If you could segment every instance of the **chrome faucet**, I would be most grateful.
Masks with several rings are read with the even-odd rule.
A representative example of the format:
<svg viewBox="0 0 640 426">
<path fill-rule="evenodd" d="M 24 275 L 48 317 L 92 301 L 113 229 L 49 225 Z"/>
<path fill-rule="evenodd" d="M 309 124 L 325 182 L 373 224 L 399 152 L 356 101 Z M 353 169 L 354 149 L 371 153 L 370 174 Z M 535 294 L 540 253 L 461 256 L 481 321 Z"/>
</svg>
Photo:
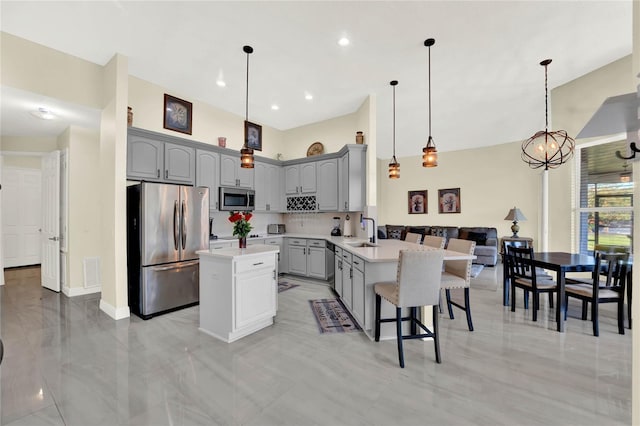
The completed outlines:
<svg viewBox="0 0 640 426">
<path fill-rule="evenodd" d="M 364 221 L 369 219 L 372 223 L 372 235 L 369 239 L 369 240 L 372 244 L 376 242 L 376 234 L 377 230 L 376 228 L 375 221 L 373 218 L 365 217 L 361 214 L 361 225 L 364 229 Z"/>
</svg>

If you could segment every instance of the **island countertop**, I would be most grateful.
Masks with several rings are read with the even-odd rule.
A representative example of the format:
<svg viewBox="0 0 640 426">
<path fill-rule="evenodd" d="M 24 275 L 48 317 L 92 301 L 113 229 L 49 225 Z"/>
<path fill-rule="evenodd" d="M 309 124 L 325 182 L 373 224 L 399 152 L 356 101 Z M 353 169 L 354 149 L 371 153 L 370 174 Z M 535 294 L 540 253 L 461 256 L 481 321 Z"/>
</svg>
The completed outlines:
<svg viewBox="0 0 640 426">
<path fill-rule="evenodd" d="M 214 250 L 200 250 L 195 253 L 202 257 L 211 257 L 233 259 L 239 257 L 247 257 L 256 256 L 268 253 L 279 253 L 279 247 L 275 247 L 272 245 L 257 244 L 255 245 L 251 245 L 245 248 L 241 249 L 237 247 L 232 247 Z"/>
</svg>

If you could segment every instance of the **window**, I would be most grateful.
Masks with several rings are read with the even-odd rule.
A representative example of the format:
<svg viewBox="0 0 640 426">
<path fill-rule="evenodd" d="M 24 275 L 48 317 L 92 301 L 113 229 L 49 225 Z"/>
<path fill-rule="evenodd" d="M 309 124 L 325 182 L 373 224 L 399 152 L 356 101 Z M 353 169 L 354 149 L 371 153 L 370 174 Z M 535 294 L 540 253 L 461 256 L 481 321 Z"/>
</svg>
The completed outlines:
<svg viewBox="0 0 640 426">
<path fill-rule="evenodd" d="M 632 251 L 633 243 L 633 200 L 634 184 L 632 180 L 632 162 L 620 159 L 615 155 L 616 150 L 626 154 L 627 142 L 622 141 L 592 144 L 584 147 L 577 146 L 577 158 L 579 166 L 578 175 L 579 189 L 578 193 L 579 241 L 579 253 L 584 254 L 591 254 L 596 245 L 615 246 L 625 247 Z"/>
</svg>

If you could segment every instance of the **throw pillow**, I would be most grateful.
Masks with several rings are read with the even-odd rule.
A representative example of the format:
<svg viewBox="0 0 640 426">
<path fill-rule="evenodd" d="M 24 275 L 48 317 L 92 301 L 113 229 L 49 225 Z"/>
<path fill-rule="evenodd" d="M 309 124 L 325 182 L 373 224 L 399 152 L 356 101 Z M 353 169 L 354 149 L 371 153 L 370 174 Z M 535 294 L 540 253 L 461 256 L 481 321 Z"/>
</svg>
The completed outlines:
<svg viewBox="0 0 640 426">
<path fill-rule="evenodd" d="M 476 232 L 470 231 L 467 238 L 469 240 L 475 241 L 477 246 L 478 245 L 482 245 L 482 246 L 486 245 L 487 237 L 487 233 Z"/>
</svg>

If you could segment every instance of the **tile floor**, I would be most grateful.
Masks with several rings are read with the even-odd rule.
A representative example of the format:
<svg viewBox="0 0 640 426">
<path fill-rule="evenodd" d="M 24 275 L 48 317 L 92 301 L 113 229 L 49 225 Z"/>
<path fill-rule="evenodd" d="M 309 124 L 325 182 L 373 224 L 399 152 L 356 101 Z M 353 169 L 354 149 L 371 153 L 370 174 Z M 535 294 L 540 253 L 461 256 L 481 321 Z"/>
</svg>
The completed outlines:
<svg viewBox="0 0 640 426">
<path fill-rule="evenodd" d="M 469 332 L 462 314 L 452 321 L 443 315 L 440 324 L 443 364 L 437 365 L 430 342 L 412 341 L 405 343 L 406 369 L 398 368 L 395 341 L 374 343 L 360 333 L 319 335 L 307 300 L 332 296 L 329 287 L 301 280 L 302 285 L 279 294 L 279 311 L 274 325 L 230 345 L 198 332 L 198 306 L 144 321 L 134 316 L 116 322 L 99 310 L 99 295 L 70 298 L 39 287 L 39 268 L 7 270 L 5 287 L 0 287 L 1 333 L 7 351 L 1 368 L 1 425 L 423 425 L 427 424 L 534 425 L 622 425 L 631 423 L 631 334 L 617 335 L 614 310 L 607 307 L 602 315 L 600 337 L 592 337 L 590 322 L 579 320 L 579 305 L 571 306 L 566 334 L 556 333 L 553 312 L 545 305 L 536 324 L 522 307 L 521 294 L 515 314 L 501 305 L 501 267 L 485 268 L 471 286 L 474 332 Z"/>
</svg>

